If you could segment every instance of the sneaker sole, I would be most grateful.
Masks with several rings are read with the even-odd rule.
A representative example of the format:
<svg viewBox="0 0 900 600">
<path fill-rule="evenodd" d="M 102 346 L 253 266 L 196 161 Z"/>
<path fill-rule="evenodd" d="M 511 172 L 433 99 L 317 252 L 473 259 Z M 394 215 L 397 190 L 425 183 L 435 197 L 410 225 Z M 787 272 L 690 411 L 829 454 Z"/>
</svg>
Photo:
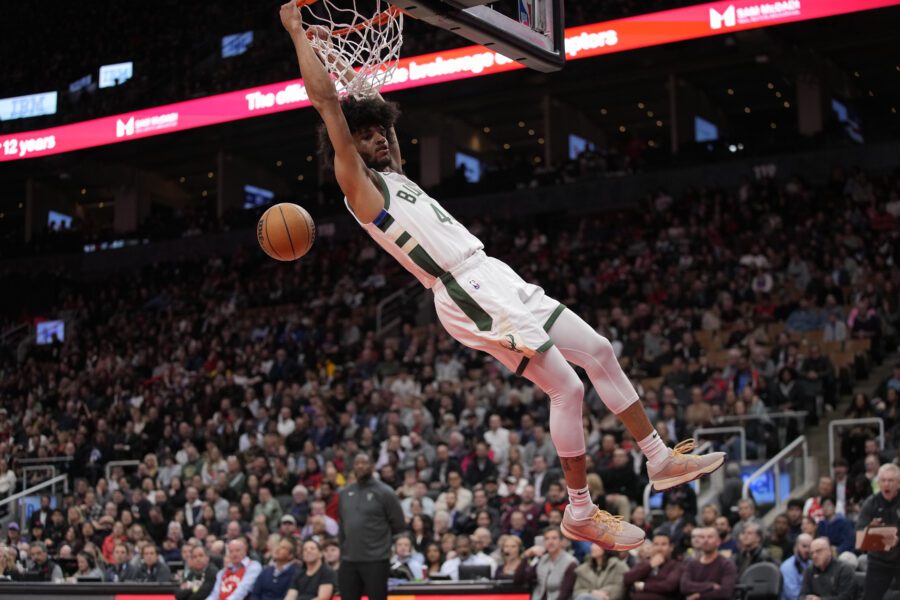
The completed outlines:
<svg viewBox="0 0 900 600">
<path fill-rule="evenodd" d="M 560 529 L 564 536 L 571 540 L 593 543 L 609 551 L 628 551 L 639 547 L 644 544 L 645 538 L 632 544 L 615 544 L 611 547 L 610 547 L 603 543 L 594 539 L 590 539 L 576 534 L 567 528 L 565 524 L 561 524 Z"/>
<path fill-rule="evenodd" d="M 703 469 L 693 473 L 667 479 L 656 481 L 652 481 L 652 491 L 656 493 L 662 492 L 684 484 L 689 483 L 705 475 L 711 474 L 720 468 L 724 463 L 728 456 L 723 456 L 721 460 L 708 466 Z"/>
</svg>

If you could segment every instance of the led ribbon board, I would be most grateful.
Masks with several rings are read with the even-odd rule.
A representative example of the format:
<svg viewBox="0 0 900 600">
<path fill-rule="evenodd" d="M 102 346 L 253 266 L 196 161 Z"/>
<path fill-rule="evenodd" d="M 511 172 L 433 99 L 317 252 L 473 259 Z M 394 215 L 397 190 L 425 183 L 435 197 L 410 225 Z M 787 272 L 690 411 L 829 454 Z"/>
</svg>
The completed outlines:
<svg viewBox="0 0 900 600">
<path fill-rule="evenodd" d="M 211 96 L 47 129 L 0 136 L 0 162 L 51 155 L 167 133 L 228 122 L 310 106 L 302 80 L 296 79 L 279 83 Z M 767 2 L 738 0 L 714 2 L 566 29 L 566 60 L 573 60 L 693 39 L 898 5 L 900 0 L 784 0 Z M 381 91 L 386 92 L 499 73 L 524 68 L 512 60 L 479 46 L 461 48 L 402 59 L 392 79 Z"/>
</svg>

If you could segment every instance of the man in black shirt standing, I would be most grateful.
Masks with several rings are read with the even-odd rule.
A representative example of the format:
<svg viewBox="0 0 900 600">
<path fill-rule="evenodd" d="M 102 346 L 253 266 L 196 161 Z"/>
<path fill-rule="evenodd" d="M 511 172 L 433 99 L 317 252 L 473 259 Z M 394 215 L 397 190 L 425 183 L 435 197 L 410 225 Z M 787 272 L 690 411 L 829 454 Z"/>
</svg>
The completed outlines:
<svg viewBox="0 0 900 600">
<path fill-rule="evenodd" d="M 339 512 L 341 526 L 339 534 L 342 558 L 338 577 L 342 600 L 359 600 L 364 593 L 372 600 L 387 600 L 387 581 L 390 567 L 391 545 L 393 536 L 405 528 L 404 518 L 401 505 L 394 491 L 388 486 L 372 477 L 373 467 L 370 457 L 361 452 L 354 458 L 353 471 L 357 481 L 344 487 L 340 493 Z"/>
<path fill-rule="evenodd" d="M 880 492 L 869 497 L 863 504 L 856 526 L 857 531 L 864 531 L 867 527 L 890 526 L 897 527 L 900 522 L 900 468 L 892 462 L 879 467 L 877 478 Z M 882 600 L 890 587 L 900 564 L 900 549 L 896 534 L 885 540 L 886 551 L 873 551 L 868 553 L 868 566 L 866 574 L 864 600 Z"/>
</svg>

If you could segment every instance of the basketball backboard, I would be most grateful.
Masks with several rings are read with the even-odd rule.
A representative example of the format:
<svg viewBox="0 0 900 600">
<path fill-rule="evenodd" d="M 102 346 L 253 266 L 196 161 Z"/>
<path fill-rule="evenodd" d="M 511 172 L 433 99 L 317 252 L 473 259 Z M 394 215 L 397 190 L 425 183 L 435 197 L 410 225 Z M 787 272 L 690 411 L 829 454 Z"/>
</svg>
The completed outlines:
<svg viewBox="0 0 900 600">
<path fill-rule="evenodd" d="M 565 65 L 564 32 L 564 0 L 500 0 L 492 2 L 488 0 L 389 0 L 410 16 L 449 31 L 493 50 L 532 69 L 547 72 L 560 70 Z"/>
</svg>

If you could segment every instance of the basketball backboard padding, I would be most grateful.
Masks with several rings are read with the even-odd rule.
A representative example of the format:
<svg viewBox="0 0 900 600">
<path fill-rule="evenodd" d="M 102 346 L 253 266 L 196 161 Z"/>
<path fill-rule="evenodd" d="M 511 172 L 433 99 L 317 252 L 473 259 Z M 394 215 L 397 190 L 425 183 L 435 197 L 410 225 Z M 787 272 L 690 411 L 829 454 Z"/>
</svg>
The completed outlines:
<svg viewBox="0 0 900 600">
<path fill-rule="evenodd" d="M 447 2 L 440 0 L 390 0 L 392 4 L 403 10 L 408 15 L 437 27 L 445 29 L 538 71 L 551 72 L 560 70 L 565 65 L 563 0 L 548 0 L 550 8 L 549 30 L 546 34 L 534 31 L 531 27 L 479 3 L 467 8 L 452 0 Z"/>
</svg>

